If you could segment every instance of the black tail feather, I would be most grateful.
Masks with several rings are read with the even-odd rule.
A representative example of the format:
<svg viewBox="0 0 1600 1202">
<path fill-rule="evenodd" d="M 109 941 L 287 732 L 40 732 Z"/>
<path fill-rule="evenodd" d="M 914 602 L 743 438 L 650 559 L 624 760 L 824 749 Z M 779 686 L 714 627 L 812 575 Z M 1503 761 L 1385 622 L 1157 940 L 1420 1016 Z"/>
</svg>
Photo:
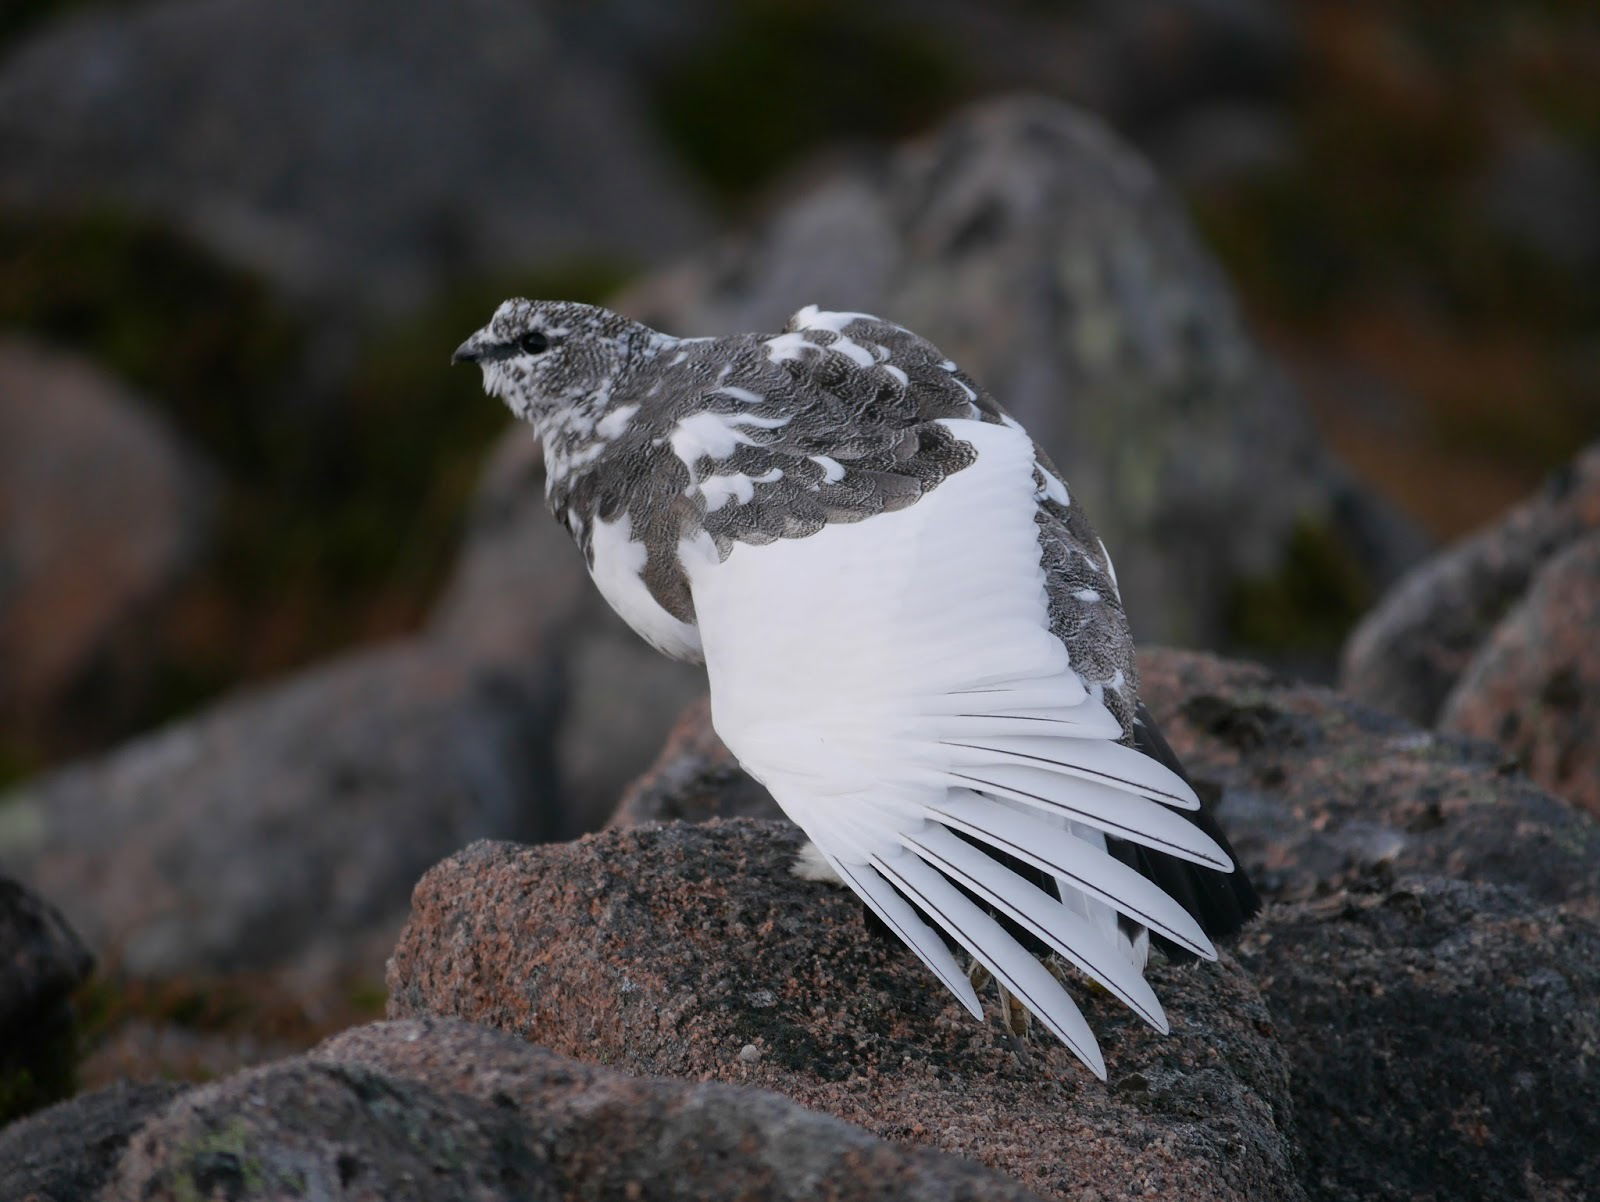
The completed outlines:
<svg viewBox="0 0 1600 1202">
<path fill-rule="evenodd" d="M 1226 836 L 1203 800 L 1199 810 L 1185 812 L 1186 816 L 1237 861 L 1234 872 L 1226 874 L 1132 842 L 1107 837 L 1108 852 L 1160 886 L 1192 915 L 1209 937 L 1220 938 L 1235 934 L 1261 908 L 1261 899 L 1234 854 Z M 1136 712 L 1133 747 L 1156 760 L 1192 784 L 1184 768 L 1142 702 Z M 1151 937 L 1170 959 L 1183 962 L 1195 959 L 1191 952 L 1156 934 Z"/>
</svg>

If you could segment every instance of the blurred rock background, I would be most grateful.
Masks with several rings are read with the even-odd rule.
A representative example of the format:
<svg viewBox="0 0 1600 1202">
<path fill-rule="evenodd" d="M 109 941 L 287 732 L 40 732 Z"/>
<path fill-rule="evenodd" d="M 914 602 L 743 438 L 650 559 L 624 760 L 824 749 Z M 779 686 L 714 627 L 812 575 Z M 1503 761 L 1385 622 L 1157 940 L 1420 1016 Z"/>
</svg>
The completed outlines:
<svg viewBox="0 0 1600 1202">
<path fill-rule="evenodd" d="M 886 3 L 356 0 L 25 0 L 0 10 L 0 788 L 0 866 L 57 908 L 100 964 L 77 998 L 91 1085 L 127 1073 L 206 1077 L 381 1012 L 383 965 L 421 871 L 476 837 L 553 840 L 600 827 L 700 683 L 646 649 L 605 610 L 542 504 L 538 449 L 448 353 L 507 294 L 610 301 L 679 334 L 775 327 L 801 303 L 879 310 L 934 337 L 1013 406 L 1063 464 L 1117 557 L 1141 639 L 1252 657 L 1321 681 L 1341 669 L 1349 689 L 1416 722 L 1491 740 L 1554 793 L 1600 807 L 1590 740 L 1600 687 L 1591 631 L 1600 607 L 1593 458 L 1576 458 L 1600 431 L 1600 20 L 1583 4 L 1187 0 Z M 1547 491 L 1479 538 L 1426 563 L 1428 550 L 1486 526 L 1568 464 Z"/>
</svg>

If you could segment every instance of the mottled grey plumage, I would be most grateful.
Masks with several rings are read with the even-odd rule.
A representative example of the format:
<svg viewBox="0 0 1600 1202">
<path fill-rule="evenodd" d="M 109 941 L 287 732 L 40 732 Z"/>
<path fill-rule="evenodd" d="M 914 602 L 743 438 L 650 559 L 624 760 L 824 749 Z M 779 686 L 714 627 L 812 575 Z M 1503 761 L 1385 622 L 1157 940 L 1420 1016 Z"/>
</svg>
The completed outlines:
<svg viewBox="0 0 1600 1202">
<path fill-rule="evenodd" d="M 595 524 L 627 518 L 630 537 L 644 546 L 643 581 L 654 601 L 673 618 L 692 626 L 696 617 L 679 556 L 682 544 L 704 531 L 724 558 L 734 544 L 807 537 L 831 522 L 853 522 L 909 505 L 971 462 L 972 452 L 935 419 L 970 418 L 1013 425 L 999 403 L 924 338 L 871 316 L 800 310 L 780 334 L 745 334 L 713 339 L 675 339 L 601 308 L 570 303 L 512 300 L 457 352 L 457 359 L 480 362 L 488 389 L 535 426 L 546 448 L 548 502 L 596 571 Z M 1131 735 L 1137 689 L 1133 647 L 1108 555 L 1043 451 L 1036 448 L 1037 523 L 1053 633 L 1067 646 L 1074 667 Z M 531 354 L 518 345 L 532 335 L 547 340 L 547 349 Z"/>
</svg>

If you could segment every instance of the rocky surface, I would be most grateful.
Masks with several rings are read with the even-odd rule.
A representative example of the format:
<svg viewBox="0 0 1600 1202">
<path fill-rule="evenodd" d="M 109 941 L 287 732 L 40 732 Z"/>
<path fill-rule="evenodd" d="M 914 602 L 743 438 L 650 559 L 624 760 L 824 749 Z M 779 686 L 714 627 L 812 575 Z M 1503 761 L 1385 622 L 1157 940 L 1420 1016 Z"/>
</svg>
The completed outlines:
<svg viewBox="0 0 1600 1202">
<path fill-rule="evenodd" d="M 167 1200 L 223 1195 L 237 1202 L 293 1196 L 428 1202 L 557 1199 L 860 1199 L 900 1196 L 935 1200 L 1028 1199 L 1034 1195 L 978 1166 L 927 1150 L 891 1144 L 769 1093 L 717 1085 L 639 1079 L 553 1054 L 497 1032 L 444 1019 L 374 1025 L 348 1032 L 299 1057 L 192 1090 L 147 1123 L 128 1144 L 105 1196 Z"/>
<path fill-rule="evenodd" d="M 1544 566 L 1570 545 L 1600 531 L 1600 446 L 1596 445 L 1550 479 L 1541 491 L 1487 528 L 1422 563 L 1403 577 L 1351 634 L 1343 652 L 1341 686 L 1353 695 L 1424 725 L 1435 723 L 1459 682 L 1472 673 L 1476 658 L 1494 638 L 1499 625 L 1527 594 Z"/>
<path fill-rule="evenodd" d="M 569 534 L 554 521 L 544 502 L 542 458 L 537 438 L 528 426 L 517 422 L 501 439 L 483 472 L 460 558 L 429 623 L 432 636 L 443 646 L 477 664 L 551 673 L 559 694 L 554 748 L 562 802 L 562 834 L 573 835 L 603 824 L 620 792 L 649 764 L 683 706 L 705 689 L 703 669 L 669 660 L 644 643 L 600 597 Z"/>
<path fill-rule="evenodd" d="M 1274 907 L 1241 941 L 1238 958 L 1265 998 L 1291 1063 L 1298 1140 L 1310 1196 L 1328 1201 L 1456 1199 L 1579 1199 L 1592 1196 L 1600 1177 L 1600 1070 L 1600 923 L 1565 908 L 1539 905 L 1514 888 L 1432 878 L 1403 878 L 1301 904 Z"/>
<path fill-rule="evenodd" d="M 1105 1050 L 1111 1080 L 1102 1086 L 1046 1035 L 1030 1035 L 1022 1063 L 992 1027 L 975 1024 L 896 943 L 870 936 L 850 895 L 791 873 L 800 833 L 785 822 L 714 817 L 762 804 L 692 706 L 616 828 L 566 844 L 471 843 L 422 877 L 388 974 L 393 1022 L 349 1031 L 307 1054 L 233 1075 L 179 1096 L 101 1093 L 73 1101 L 0 1134 L 0 1149 L 27 1148 L 10 1177 L 48 1199 L 103 1186 L 103 1196 L 267 1198 L 297 1192 L 350 1198 L 871 1196 L 1312 1199 L 1581 1199 L 1600 1175 L 1594 1051 L 1600 1040 L 1600 824 L 1527 782 L 1482 742 L 1429 733 L 1328 691 L 1207 655 L 1156 650 L 1143 658 L 1145 694 L 1272 903 L 1218 964 L 1151 966 L 1174 1031 L 1158 1037 L 1099 990 L 1076 990 Z M 91 1152 L 74 1160 L 61 1150 L 81 1115 Z"/>
<path fill-rule="evenodd" d="M 1145 695 L 1203 793 L 1216 803 L 1242 858 L 1273 903 L 1221 967 L 1154 970 L 1155 985 L 1180 1027 L 1168 1048 L 1094 996 L 1090 1021 L 1104 1034 L 1112 1085 L 1102 1096 L 1079 1086 L 1035 1043 L 1031 1071 L 1064 1091 L 1051 1116 L 1084 1156 L 1059 1170 L 1046 1166 L 1028 1078 L 989 1093 L 1012 1069 L 990 1033 L 975 1029 L 896 949 L 866 937 L 855 906 L 837 891 L 794 881 L 787 869 L 799 836 L 787 824 L 712 821 L 698 828 L 640 823 L 776 812 L 711 733 L 703 703 L 689 709 L 654 767 L 629 792 L 610 833 L 572 845 L 532 849 L 480 843 L 439 866 L 418 887 L 413 918 L 390 965 L 392 1014 L 457 1014 L 635 1071 L 758 1082 L 895 1138 L 921 1138 L 995 1163 L 1047 1195 L 1074 1196 L 1100 1164 L 1129 1160 L 1095 1124 L 1162 1146 L 1172 1159 L 1157 1177 L 1094 1178 L 1102 1197 L 1124 1196 L 1151 1179 L 1171 1192 L 1240 1189 L 1215 1163 L 1226 1157 L 1256 1189 L 1303 1189 L 1309 1198 L 1579 1198 L 1600 1175 L 1592 1108 L 1571 1114 L 1573 1100 L 1594 1095 L 1600 989 L 1600 825 L 1524 779 L 1482 742 L 1427 732 L 1340 695 L 1257 667 L 1198 654 L 1153 649 L 1141 658 Z M 1203 1113 L 1211 1118 L 1175 1144 L 1148 1125 Z M 976 1106 L 987 1107 L 986 1132 L 972 1134 Z"/>
<path fill-rule="evenodd" d="M 425 643 L 413 642 L 360 653 L 237 698 L 93 761 L 38 779 L 0 803 L 0 864 L 59 902 L 73 924 L 110 965 L 143 979 L 270 968 L 314 993 L 336 980 L 378 973 L 418 873 L 440 856 L 479 836 L 546 838 L 555 826 L 548 744 L 551 698 L 545 680 L 469 666 Z"/>
<path fill-rule="evenodd" d="M 144 1123 L 187 1087 L 174 1082 L 138 1084 L 120 1083 L 92 1093 L 84 1094 L 0 1129 L 0 1197 L 31 1202 L 78 1202 L 95 1197 L 113 1172 L 130 1139 Z"/>
<path fill-rule="evenodd" d="M 1220 272 L 1151 168 L 1095 119 L 1054 101 L 1008 100 L 978 105 L 882 162 L 831 177 L 779 210 L 752 233 L 635 287 L 620 302 L 632 314 L 679 334 L 778 329 L 799 304 L 878 312 L 931 338 L 1006 404 L 1055 458 L 1114 554 L 1135 627 L 1145 637 L 1222 647 L 1305 627 L 1330 643 L 1418 548 L 1387 510 L 1357 489 L 1320 443 L 1301 401 L 1247 333 Z"/>
<path fill-rule="evenodd" d="M 1260 997 L 1234 963 L 1157 970 L 1153 976 L 1175 1025 L 1171 1037 L 1157 1036 L 1106 996 L 1078 990 L 1107 1057 L 1111 1086 L 1102 1086 L 1048 1035 L 1030 1042 L 1024 1066 L 993 1031 L 979 1027 L 899 946 L 867 936 L 858 904 L 837 887 L 799 880 L 790 871 L 800 836 L 784 823 L 738 821 L 605 832 L 570 844 L 534 848 L 479 842 L 432 870 L 417 886 L 411 921 L 390 965 L 390 1015 L 447 1014 L 498 1027 L 560 1052 L 639 1073 L 760 1085 L 893 1139 L 939 1147 L 984 1162 L 1046 1195 L 1071 1197 L 1092 1189 L 1105 1199 L 1154 1194 L 1188 1198 L 1299 1198 L 1283 1123 L 1290 1109 L 1285 1064 Z"/>
<path fill-rule="evenodd" d="M 54 907 L 13 880 L 0 875 L 0 1123 L 62 1097 L 71 1090 L 76 1049 L 70 994 L 89 974 L 94 960 Z"/>
<path fill-rule="evenodd" d="M 156 609 L 204 551 L 210 526 L 211 477 L 203 464 L 137 399 L 86 362 L 9 338 L 0 342 L 0 664 L 0 719 L 10 730 L 0 743 L 45 729 L 52 719 L 84 722 L 84 709 L 108 716 L 140 688 L 151 650 L 138 637 Z"/>
<path fill-rule="evenodd" d="M 1295 901 L 1337 894 L 1377 874 L 1442 876 L 1521 888 L 1535 901 L 1593 909 L 1600 905 L 1600 824 L 1523 778 L 1497 750 L 1472 740 L 1429 732 L 1332 691 L 1281 676 L 1257 666 L 1197 653 L 1154 650 L 1141 655 L 1142 693 L 1201 792 L 1214 798 L 1230 838 L 1270 900 Z"/>
<path fill-rule="evenodd" d="M 1600 528 L 1596 529 L 1549 558 L 1538 570 L 1525 593 L 1486 638 L 1444 702 L 1439 717 L 1439 728 L 1498 742 L 1536 782 L 1600 816 L 1600 682 Z"/>
<path fill-rule="evenodd" d="M 556 37 L 540 7 L 501 0 L 323 5 L 303 0 L 172 0 L 95 12 L 42 32 L 8 57 L 0 77 L 0 195 L 18 206 L 130 205 L 180 226 L 228 258 L 301 293 L 338 296 L 388 311 L 414 305 L 455 271 L 505 272 L 588 256 L 648 263 L 685 246 L 704 228 L 689 186 L 667 160 L 628 81 L 605 56 Z"/>
</svg>

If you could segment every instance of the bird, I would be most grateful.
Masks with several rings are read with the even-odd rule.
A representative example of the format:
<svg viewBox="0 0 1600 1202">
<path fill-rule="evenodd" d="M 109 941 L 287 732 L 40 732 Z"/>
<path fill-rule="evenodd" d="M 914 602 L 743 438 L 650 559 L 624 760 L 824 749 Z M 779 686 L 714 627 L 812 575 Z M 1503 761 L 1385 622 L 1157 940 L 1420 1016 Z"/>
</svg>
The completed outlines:
<svg viewBox="0 0 1600 1202">
<path fill-rule="evenodd" d="M 1261 902 L 1139 695 L 1134 647 L 1111 558 L 1050 458 L 990 393 L 924 337 L 870 314 L 802 307 L 779 332 L 679 339 L 597 305 L 511 298 L 455 350 L 452 362 L 478 365 L 486 391 L 531 425 L 543 445 L 547 505 L 580 547 L 597 590 L 634 631 L 666 655 L 706 666 L 714 731 L 807 837 L 806 858 L 858 895 L 870 925 L 895 935 L 978 1021 L 985 1019 L 977 988 L 991 980 L 1021 1014 L 1012 1031 L 1040 1022 L 1103 1082 L 1107 1068 L 1093 1032 L 1064 984 L 1075 968 L 1164 1034 L 1170 1024 L 1144 973 L 1153 943 L 1171 959 L 1216 959 L 1215 940 L 1239 930 Z"/>
</svg>

